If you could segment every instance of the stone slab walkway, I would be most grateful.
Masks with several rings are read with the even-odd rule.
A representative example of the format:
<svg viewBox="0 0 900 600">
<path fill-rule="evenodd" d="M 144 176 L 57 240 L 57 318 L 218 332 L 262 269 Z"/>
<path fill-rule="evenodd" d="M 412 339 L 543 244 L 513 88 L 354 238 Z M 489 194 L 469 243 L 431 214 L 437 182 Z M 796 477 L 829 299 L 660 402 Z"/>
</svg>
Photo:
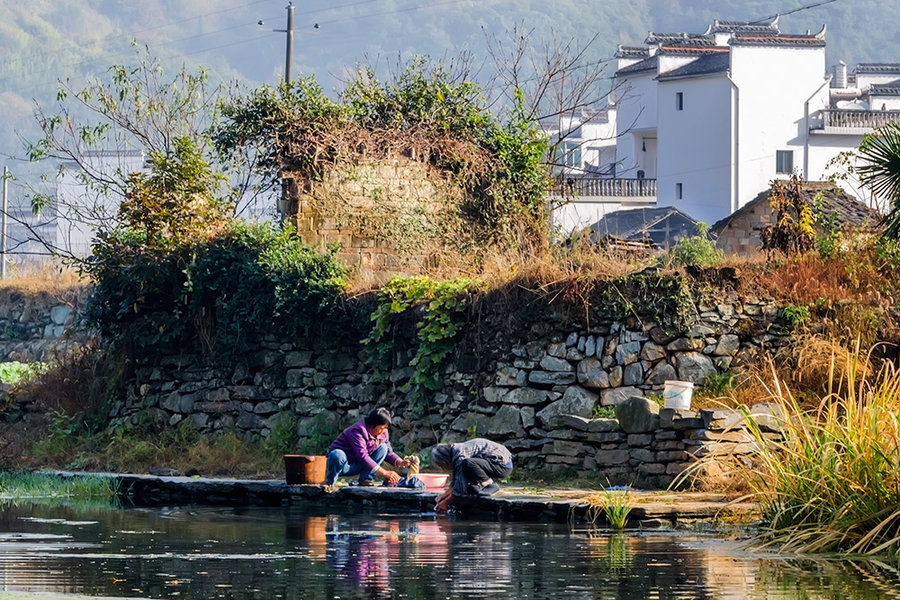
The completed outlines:
<svg viewBox="0 0 900 600">
<path fill-rule="evenodd" d="M 366 488 L 342 486 L 330 491 L 321 485 L 290 485 L 280 480 L 257 480 L 121 474 L 113 473 L 93 473 L 92 475 L 115 478 L 119 483 L 120 492 L 137 505 L 205 504 L 243 506 L 247 505 L 278 506 L 310 501 L 337 508 L 369 507 L 380 510 L 398 509 L 432 513 L 437 492 L 381 487 Z M 468 497 L 454 499 L 454 506 L 463 518 L 532 521 L 549 521 L 603 524 L 602 511 L 592 507 L 591 500 L 600 501 L 603 491 L 568 489 L 542 489 L 507 486 L 492 498 Z M 631 491 L 627 502 L 632 507 L 628 525 L 647 527 L 671 526 L 702 522 L 748 522 L 758 519 L 757 506 L 750 502 L 734 501 L 725 495 L 695 492 L 655 492 Z M 65 478 L 85 475 L 77 472 L 56 472 Z"/>
</svg>

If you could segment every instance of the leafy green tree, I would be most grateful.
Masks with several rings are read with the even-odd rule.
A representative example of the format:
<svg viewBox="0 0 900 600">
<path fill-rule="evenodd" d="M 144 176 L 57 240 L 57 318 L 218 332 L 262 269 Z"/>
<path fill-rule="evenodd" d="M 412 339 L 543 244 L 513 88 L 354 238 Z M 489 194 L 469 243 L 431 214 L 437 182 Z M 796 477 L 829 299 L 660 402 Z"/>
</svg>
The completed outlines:
<svg viewBox="0 0 900 600">
<path fill-rule="evenodd" d="M 890 203 L 890 208 L 883 221 L 885 228 L 883 235 L 889 239 L 900 239 L 900 124 L 893 122 L 865 136 L 859 150 L 859 156 L 864 162 L 856 168 L 862 182 L 869 187 L 875 194 L 884 198 Z"/>
<path fill-rule="evenodd" d="M 241 169 L 251 158 L 237 153 L 226 156 L 217 153 L 210 132 L 220 117 L 220 100 L 235 92 L 225 85 L 211 85 L 203 68 L 192 71 L 185 68 L 173 75 L 165 73 L 159 61 L 144 50 L 137 50 L 133 65 L 112 65 L 104 77 L 94 77 L 80 89 L 68 80 L 61 82 L 54 104 L 36 107 L 35 117 L 41 133 L 36 140 L 26 142 L 27 158 L 36 163 L 53 165 L 54 173 L 45 173 L 42 180 L 52 182 L 68 171 L 84 193 L 71 201 L 51 187 L 49 191 L 33 188 L 30 195 L 33 213 L 40 213 L 53 204 L 56 213 L 82 229 L 101 235 L 122 225 L 144 227 L 160 233 L 165 222 L 170 234 L 181 235 L 173 230 L 211 222 L 239 210 L 263 190 Z M 79 259 L 32 228 L 31 235 L 55 253 L 78 263 Z M 147 156 L 143 165 L 122 158 L 130 153 Z"/>
</svg>

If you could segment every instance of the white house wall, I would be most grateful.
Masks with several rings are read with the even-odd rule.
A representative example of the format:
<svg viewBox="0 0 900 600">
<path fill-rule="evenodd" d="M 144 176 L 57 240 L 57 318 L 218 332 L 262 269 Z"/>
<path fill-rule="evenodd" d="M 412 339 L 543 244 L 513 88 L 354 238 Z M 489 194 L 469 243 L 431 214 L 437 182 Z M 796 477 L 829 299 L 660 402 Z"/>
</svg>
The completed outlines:
<svg viewBox="0 0 900 600">
<path fill-rule="evenodd" d="M 652 177 L 652 173 L 646 173 L 646 166 L 640 157 L 642 137 L 656 137 L 657 119 L 657 107 L 656 72 L 652 71 L 629 76 L 622 81 L 616 92 L 616 115 L 618 139 L 616 150 L 617 176 L 625 178 L 635 178 L 638 170 L 645 170 L 645 176 Z"/>
<path fill-rule="evenodd" d="M 793 151 L 793 162 L 795 169 L 803 170 L 807 131 L 804 107 L 808 99 L 817 95 L 826 85 L 824 47 L 812 47 L 733 46 L 731 50 L 731 75 L 737 92 L 737 159 L 739 172 L 737 192 L 738 209 L 757 196 L 774 179 L 785 178 L 790 175 L 776 173 L 776 152 L 780 150 Z"/>
<path fill-rule="evenodd" d="M 731 130 L 731 84 L 723 74 L 712 76 L 659 81 L 659 117 L 657 193 L 659 206 L 673 206 L 692 217 L 710 224 L 731 213 L 731 190 L 733 141 Z M 676 110 L 676 93 L 682 93 L 683 110 Z M 676 197 L 679 182 L 681 186 L 681 199 Z"/>
</svg>

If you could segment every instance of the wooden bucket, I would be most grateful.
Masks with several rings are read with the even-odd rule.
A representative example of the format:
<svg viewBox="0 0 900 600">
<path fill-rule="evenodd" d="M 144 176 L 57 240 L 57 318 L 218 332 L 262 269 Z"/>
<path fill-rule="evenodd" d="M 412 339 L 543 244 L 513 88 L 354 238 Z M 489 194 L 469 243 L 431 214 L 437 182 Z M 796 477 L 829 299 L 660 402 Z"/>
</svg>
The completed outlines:
<svg viewBox="0 0 900 600">
<path fill-rule="evenodd" d="M 286 482 L 291 485 L 304 484 L 320 484 L 324 482 L 326 473 L 326 457 L 318 455 L 284 455 L 285 475 Z"/>
</svg>

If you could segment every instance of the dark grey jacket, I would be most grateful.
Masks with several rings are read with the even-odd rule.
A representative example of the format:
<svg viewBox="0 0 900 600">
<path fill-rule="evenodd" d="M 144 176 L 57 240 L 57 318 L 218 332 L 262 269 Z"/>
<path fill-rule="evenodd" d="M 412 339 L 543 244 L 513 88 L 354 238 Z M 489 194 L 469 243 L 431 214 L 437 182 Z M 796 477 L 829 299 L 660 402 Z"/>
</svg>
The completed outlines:
<svg viewBox="0 0 900 600">
<path fill-rule="evenodd" d="M 465 442 L 452 444 L 452 462 L 454 466 L 452 494 L 457 495 L 464 495 L 468 493 L 469 482 L 462 475 L 460 467 L 462 461 L 469 458 L 480 458 L 508 468 L 512 468 L 512 456 L 509 450 L 501 444 L 482 438 L 475 438 Z"/>
</svg>

